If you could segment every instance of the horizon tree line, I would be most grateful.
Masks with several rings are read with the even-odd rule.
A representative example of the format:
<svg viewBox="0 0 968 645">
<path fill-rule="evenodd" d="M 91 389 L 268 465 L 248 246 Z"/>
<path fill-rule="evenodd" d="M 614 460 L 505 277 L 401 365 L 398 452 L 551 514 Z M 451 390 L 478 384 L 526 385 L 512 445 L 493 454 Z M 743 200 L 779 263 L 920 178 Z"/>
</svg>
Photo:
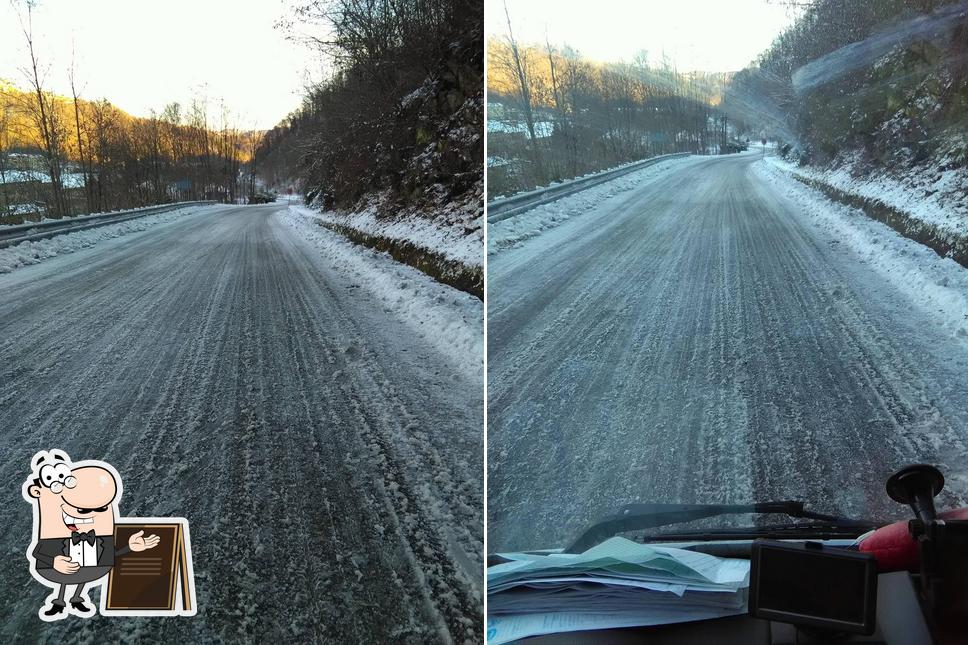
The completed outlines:
<svg viewBox="0 0 968 645">
<path fill-rule="evenodd" d="M 207 96 L 193 98 L 186 108 L 174 101 L 146 117 L 132 117 L 106 99 L 88 100 L 82 98 L 74 62 L 67 71 L 70 96 L 58 95 L 45 82 L 44 68 L 34 42 L 31 4 L 26 2 L 20 14 L 28 59 L 24 68 L 25 90 L 0 81 L 0 217 L 35 215 L 59 217 L 178 201 L 207 199 L 233 203 L 250 196 L 256 190 L 250 160 L 261 133 L 239 129 L 225 103 L 219 103 L 219 111 L 213 120 Z"/>
<path fill-rule="evenodd" d="M 677 152 L 705 153 L 723 148 L 726 142 L 720 114 L 713 105 L 729 78 L 725 75 L 680 72 L 663 57 L 658 65 L 651 63 L 646 52 L 641 53 L 630 63 L 601 63 L 589 60 L 572 47 L 555 45 L 547 39 L 543 44 L 521 43 L 515 35 L 513 22 L 505 5 L 506 35 L 488 41 L 488 100 L 490 107 L 488 141 L 488 181 L 494 195 L 524 190 L 655 155 Z"/>
</svg>

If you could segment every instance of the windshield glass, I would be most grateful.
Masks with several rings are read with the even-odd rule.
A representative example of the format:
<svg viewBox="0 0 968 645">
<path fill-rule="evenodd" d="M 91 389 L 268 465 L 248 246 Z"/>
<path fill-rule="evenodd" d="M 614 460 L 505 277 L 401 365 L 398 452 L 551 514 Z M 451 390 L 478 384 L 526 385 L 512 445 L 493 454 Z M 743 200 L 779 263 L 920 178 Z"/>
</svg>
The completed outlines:
<svg viewBox="0 0 968 645">
<path fill-rule="evenodd" d="M 938 507 L 965 503 L 968 444 L 968 47 L 968 2 L 843 0 L 643 3 L 602 0 L 594 5 L 509 0 L 488 13 L 487 149 L 488 211 L 488 529 L 489 551 L 564 547 L 590 524 L 630 502 L 737 503 L 799 498 L 815 511 L 883 521 L 911 516 L 885 494 L 884 483 L 891 473 L 911 461 L 936 464 L 948 477 Z M 728 516 L 703 521 L 702 526 L 745 526 L 788 518 Z"/>
</svg>

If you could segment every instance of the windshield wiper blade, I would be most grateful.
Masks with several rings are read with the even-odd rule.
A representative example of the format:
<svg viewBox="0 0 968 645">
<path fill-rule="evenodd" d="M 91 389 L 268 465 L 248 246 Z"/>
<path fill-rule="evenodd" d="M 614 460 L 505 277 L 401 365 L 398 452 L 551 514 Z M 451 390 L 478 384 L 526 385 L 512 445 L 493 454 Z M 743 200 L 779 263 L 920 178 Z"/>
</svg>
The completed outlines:
<svg viewBox="0 0 968 645">
<path fill-rule="evenodd" d="M 661 533 L 636 536 L 635 540 L 646 543 L 650 542 L 697 541 L 695 542 L 722 540 L 750 540 L 759 538 L 776 539 L 784 539 L 799 538 L 820 540 L 824 539 L 853 538 L 880 527 L 881 525 L 867 521 L 851 521 L 843 523 L 811 522 L 714 529 L 702 529 L 672 533 Z"/>
<path fill-rule="evenodd" d="M 845 525 L 858 522 L 852 519 L 810 511 L 804 508 L 804 502 L 790 500 L 748 504 L 727 504 L 713 505 L 691 504 L 661 504 L 657 503 L 629 504 L 621 508 L 617 513 L 602 520 L 587 528 L 577 540 L 566 549 L 564 553 L 580 553 L 617 534 L 694 521 L 717 516 L 736 514 L 783 514 L 791 517 L 816 520 L 824 523 Z"/>
</svg>

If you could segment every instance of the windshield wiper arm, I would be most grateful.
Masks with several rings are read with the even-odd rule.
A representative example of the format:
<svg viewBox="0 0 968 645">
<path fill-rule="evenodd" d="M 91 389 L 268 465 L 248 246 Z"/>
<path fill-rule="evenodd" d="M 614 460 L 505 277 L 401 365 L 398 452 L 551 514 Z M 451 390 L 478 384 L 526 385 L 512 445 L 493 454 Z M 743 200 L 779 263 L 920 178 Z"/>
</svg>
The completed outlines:
<svg viewBox="0 0 968 645">
<path fill-rule="evenodd" d="M 645 543 L 660 541 L 665 542 L 688 541 L 743 540 L 750 540 L 758 538 L 779 539 L 799 538 L 808 539 L 818 539 L 853 538 L 880 527 L 880 524 L 859 520 L 842 523 L 820 522 L 809 522 L 785 524 L 773 524 L 762 526 L 747 526 L 731 528 L 700 529 L 676 532 L 647 534 L 636 536 L 635 540 Z"/>
<path fill-rule="evenodd" d="M 693 521 L 718 516 L 736 514 L 783 514 L 791 517 L 809 519 L 836 524 L 867 524 L 850 519 L 811 511 L 804 508 L 804 502 L 788 500 L 749 504 L 724 504 L 716 505 L 686 504 L 662 504 L 658 503 L 630 504 L 623 507 L 617 513 L 602 520 L 587 528 L 577 540 L 566 549 L 564 553 L 580 553 L 613 536 L 622 533 Z"/>
</svg>

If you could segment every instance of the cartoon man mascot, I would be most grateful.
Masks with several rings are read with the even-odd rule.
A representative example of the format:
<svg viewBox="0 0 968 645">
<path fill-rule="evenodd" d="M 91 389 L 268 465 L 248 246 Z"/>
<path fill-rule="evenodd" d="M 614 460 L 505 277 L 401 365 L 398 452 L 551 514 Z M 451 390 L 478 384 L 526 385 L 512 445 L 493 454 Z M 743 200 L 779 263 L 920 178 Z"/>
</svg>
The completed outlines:
<svg viewBox="0 0 968 645">
<path fill-rule="evenodd" d="M 119 558 L 130 552 L 144 551 L 158 546 L 159 538 L 154 535 L 144 536 L 144 530 L 133 534 L 126 545 L 117 548 L 114 542 L 115 524 L 121 492 L 121 479 L 116 470 L 104 462 L 89 460 L 72 464 L 67 454 L 59 450 L 39 451 L 31 461 L 32 472 L 22 487 L 23 497 L 33 505 L 33 540 L 27 552 L 34 578 L 54 590 L 48 598 L 49 604 L 39 610 L 39 617 L 46 621 L 62 619 L 70 614 L 85 618 L 94 615 L 95 609 L 84 590 L 91 583 L 103 580 Z M 64 601 L 68 587 L 75 587 L 68 604 Z"/>
</svg>

